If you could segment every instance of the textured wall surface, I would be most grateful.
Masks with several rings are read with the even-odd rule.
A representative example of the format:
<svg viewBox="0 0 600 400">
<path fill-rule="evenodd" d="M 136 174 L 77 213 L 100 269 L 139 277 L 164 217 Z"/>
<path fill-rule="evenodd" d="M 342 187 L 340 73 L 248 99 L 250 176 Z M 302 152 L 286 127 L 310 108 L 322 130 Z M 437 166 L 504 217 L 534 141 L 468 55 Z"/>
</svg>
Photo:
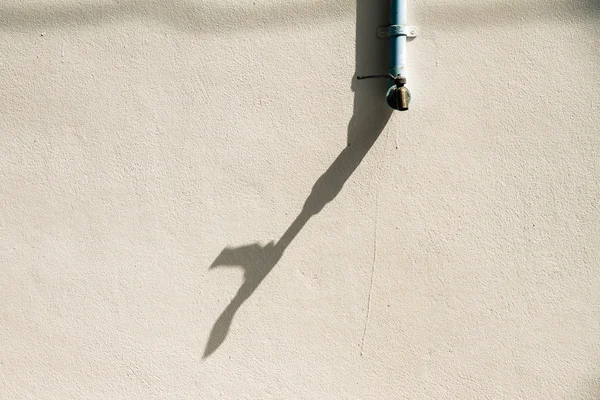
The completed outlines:
<svg viewBox="0 0 600 400">
<path fill-rule="evenodd" d="M 352 80 L 354 75 L 386 71 L 386 43 L 373 37 L 377 26 L 387 24 L 387 1 L 359 0 L 3 0 L 0 4 L 0 399 L 600 399 L 600 2 L 596 0 L 468 0 L 410 1 L 410 21 L 420 27 L 420 36 L 409 44 L 409 85 L 414 97 L 410 112 L 390 114 L 383 102 L 385 82 Z"/>
</svg>

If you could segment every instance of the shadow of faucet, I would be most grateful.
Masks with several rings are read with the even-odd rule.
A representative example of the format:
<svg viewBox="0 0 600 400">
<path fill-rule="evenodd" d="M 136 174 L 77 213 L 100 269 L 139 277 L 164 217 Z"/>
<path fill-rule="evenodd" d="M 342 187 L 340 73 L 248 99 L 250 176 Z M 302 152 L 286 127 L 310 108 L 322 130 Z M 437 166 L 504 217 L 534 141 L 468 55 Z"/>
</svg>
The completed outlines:
<svg viewBox="0 0 600 400">
<path fill-rule="evenodd" d="M 373 81 L 357 83 L 353 77 L 351 88 L 355 92 L 353 114 L 348 126 L 348 144 L 330 166 L 315 183 L 300 212 L 278 241 L 263 245 L 255 243 L 234 247 L 225 247 L 211 265 L 210 269 L 222 267 L 238 267 L 244 269 L 244 281 L 234 297 L 213 325 L 204 353 L 203 358 L 207 358 L 218 349 L 228 335 L 233 318 L 241 306 L 254 292 L 279 261 L 290 244 L 312 217 L 322 211 L 324 207 L 336 197 L 376 141 L 393 112 L 385 103 L 386 82 Z M 389 6 L 387 2 L 374 3 L 370 0 L 357 0 L 356 43 L 356 71 L 360 73 L 378 73 L 387 71 L 387 42 L 376 39 L 376 28 L 389 22 Z"/>
</svg>

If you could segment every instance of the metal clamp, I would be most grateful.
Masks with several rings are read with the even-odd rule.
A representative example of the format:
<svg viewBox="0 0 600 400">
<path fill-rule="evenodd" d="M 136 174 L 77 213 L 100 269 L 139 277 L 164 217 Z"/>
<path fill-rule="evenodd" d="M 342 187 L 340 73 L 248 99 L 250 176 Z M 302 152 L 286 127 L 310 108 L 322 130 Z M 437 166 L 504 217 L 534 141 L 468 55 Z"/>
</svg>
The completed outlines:
<svg viewBox="0 0 600 400">
<path fill-rule="evenodd" d="M 392 25 L 388 26 L 382 26 L 378 27 L 377 32 L 377 36 L 381 39 L 386 39 L 392 37 L 401 36 L 405 36 L 409 38 L 413 38 L 417 36 L 417 29 L 415 26 L 403 25 Z"/>
</svg>

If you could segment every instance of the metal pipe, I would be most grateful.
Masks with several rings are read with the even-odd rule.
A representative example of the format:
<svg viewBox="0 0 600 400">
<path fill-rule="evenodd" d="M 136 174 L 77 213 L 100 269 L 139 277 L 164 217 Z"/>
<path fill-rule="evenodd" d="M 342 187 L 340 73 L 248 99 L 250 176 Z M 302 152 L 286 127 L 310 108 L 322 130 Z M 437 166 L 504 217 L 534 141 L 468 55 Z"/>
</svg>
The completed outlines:
<svg viewBox="0 0 600 400">
<path fill-rule="evenodd" d="M 407 37 L 409 29 L 408 24 L 408 0 L 390 0 L 390 25 L 384 33 L 378 29 L 378 36 L 389 38 L 390 42 L 389 59 L 389 74 L 382 74 L 363 76 L 357 76 L 358 80 L 374 78 L 389 78 L 389 84 L 386 96 L 387 103 L 392 109 L 404 111 L 408 110 L 410 99 L 410 92 L 406 86 L 407 78 L 406 52 L 407 48 Z M 414 30 L 411 33 L 414 38 Z"/>
<path fill-rule="evenodd" d="M 406 34 L 401 34 L 399 35 L 394 35 L 390 37 L 390 73 L 394 76 L 402 75 L 407 79 L 406 68 L 406 47 L 407 39 Z M 390 22 L 391 26 L 398 25 L 406 27 L 408 23 L 408 19 L 407 0 L 391 0 L 391 7 Z"/>
<path fill-rule="evenodd" d="M 390 21 L 391 27 L 401 28 L 394 31 L 398 32 L 390 36 L 390 51 L 389 58 L 390 62 L 389 67 L 390 74 L 395 77 L 402 77 L 405 84 L 407 76 L 406 59 L 407 38 L 406 33 L 408 21 L 408 0 L 391 0 L 390 13 Z M 410 99 L 410 93 L 404 85 L 398 87 L 397 80 L 390 80 L 386 97 L 388 105 L 393 108 L 399 110 L 407 110 Z"/>
</svg>

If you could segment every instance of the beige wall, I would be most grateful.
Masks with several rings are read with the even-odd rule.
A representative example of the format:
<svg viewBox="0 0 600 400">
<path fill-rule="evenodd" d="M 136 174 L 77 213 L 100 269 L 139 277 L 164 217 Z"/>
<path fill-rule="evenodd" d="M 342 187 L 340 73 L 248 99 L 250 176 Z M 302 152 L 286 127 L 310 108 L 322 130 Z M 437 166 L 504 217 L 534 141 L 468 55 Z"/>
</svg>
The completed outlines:
<svg viewBox="0 0 600 400">
<path fill-rule="evenodd" d="M 420 27 L 420 36 L 408 45 L 412 111 L 390 115 L 383 102 L 384 82 L 353 82 L 354 73 L 384 73 L 386 44 L 374 38 L 375 28 L 386 23 L 386 1 L 298 0 L 84 0 L 2 0 L 0 12 L 0 399 L 600 399 L 600 3 L 596 0 L 503 2 L 499 0 L 410 1 L 410 20 Z"/>
</svg>

